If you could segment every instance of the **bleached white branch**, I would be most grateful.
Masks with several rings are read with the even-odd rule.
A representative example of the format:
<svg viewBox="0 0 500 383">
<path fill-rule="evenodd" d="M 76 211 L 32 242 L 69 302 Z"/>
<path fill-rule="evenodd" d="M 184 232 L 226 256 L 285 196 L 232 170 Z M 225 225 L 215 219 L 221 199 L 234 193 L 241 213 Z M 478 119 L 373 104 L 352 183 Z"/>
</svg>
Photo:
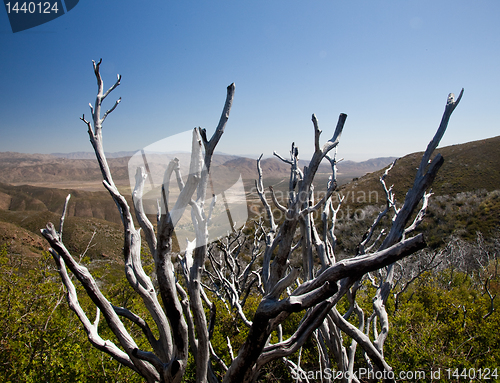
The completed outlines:
<svg viewBox="0 0 500 383">
<path fill-rule="evenodd" d="M 269 189 L 271 193 L 271 197 L 274 204 L 280 211 L 285 212 L 288 210 L 283 206 L 280 203 L 277 198 L 273 188 L 272 186 L 269 186 Z"/>
<path fill-rule="evenodd" d="M 60 220 L 59 233 L 60 238 L 62 239 L 63 229 L 64 224 L 67 212 L 67 210 L 71 194 L 67 194 L 69 195 L 66 197 L 63 209 Z"/>
<path fill-rule="evenodd" d="M 145 181 L 148 176 L 143 167 L 138 167 L 135 176 L 136 182 L 134 190 L 132 194 L 132 198 L 135 206 L 136 218 L 140 226 L 145 234 L 146 240 L 148 244 L 149 249 L 153 257 L 156 257 L 156 247 L 157 243 L 153 225 L 147 217 L 144 210 L 143 203 L 143 199 L 144 187 Z"/>
<path fill-rule="evenodd" d="M 101 123 L 103 123 L 109 114 L 115 110 L 118 105 L 121 101 L 121 96 L 115 103 L 113 107 L 105 112 L 101 120 Z"/>
<path fill-rule="evenodd" d="M 134 369 L 147 377 L 151 378 L 159 373 L 149 365 L 133 357 L 132 352 L 138 348 L 136 344 L 127 331 L 111 305 L 101 292 L 96 282 L 86 267 L 77 264 L 62 242 L 53 225 L 50 223 L 41 231 L 43 235 L 51 245 L 51 253 L 58 266 L 61 277 L 68 291 L 71 289 L 72 283 L 66 273 L 65 264 L 85 288 L 88 294 L 97 307 L 103 314 L 110 328 L 113 332 L 135 367 Z M 101 342 L 100 337 L 97 336 L 94 325 L 88 319 L 81 309 L 78 303 L 77 304 L 76 289 L 74 294 L 68 295 L 68 301 L 84 326 L 89 335 L 89 338 L 96 347 L 108 352 L 126 365 L 128 365 L 122 354 L 116 352 L 108 342 Z"/>
<path fill-rule="evenodd" d="M 258 178 L 255 182 L 257 192 L 262 203 L 265 208 L 269 222 L 270 222 L 271 232 L 274 233 L 276 232 L 277 228 L 271 208 L 265 197 L 264 190 L 263 182 L 263 178 L 261 165 L 262 153 L 257 161 Z"/>
<path fill-rule="evenodd" d="M 293 165 L 293 161 L 291 160 L 289 160 L 285 158 L 279 154 L 275 151 L 273 153 L 274 157 L 275 156 L 282 161 L 290 165 Z"/>
<path fill-rule="evenodd" d="M 60 255 L 55 250 L 50 251 L 55 261 L 63 283 L 67 290 L 67 297 L 69 306 L 76 314 L 82 323 L 90 341 L 96 348 L 107 353 L 124 365 L 135 371 L 138 371 L 129 356 L 119 348 L 112 342 L 108 340 L 106 341 L 98 334 L 97 329 L 91 322 L 80 305 L 75 287 L 68 275 L 64 261 Z"/>
<path fill-rule="evenodd" d="M 447 103 L 442 118 L 440 125 L 433 138 L 429 143 L 423 156 L 421 160 L 420 165 L 417 171 L 416 180 L 423 177 L 430 162 L 430 158 L 432 154 L 438 145 L 442 138 L 446 130 L 451 115 L 455 109 L 458 105 L 464 93 L 463 87 L 460 93 L 458 99 L 455 100 L 455 97 L 453 93 L 448 94 Z M 437 160 L 435 158 L 433 161 Z"/>
<path fill-rule="evenodd" d="M 416 216 L 412 224 L 405 229 L 403 237 L 415 230 L 420 223 L 422 223 L 424 217 L 427 209 L 430 196 L 434 193 L 428 192 L 430 193 L 424 193 L 422 201 L 422 206 Z"/>
</svg>

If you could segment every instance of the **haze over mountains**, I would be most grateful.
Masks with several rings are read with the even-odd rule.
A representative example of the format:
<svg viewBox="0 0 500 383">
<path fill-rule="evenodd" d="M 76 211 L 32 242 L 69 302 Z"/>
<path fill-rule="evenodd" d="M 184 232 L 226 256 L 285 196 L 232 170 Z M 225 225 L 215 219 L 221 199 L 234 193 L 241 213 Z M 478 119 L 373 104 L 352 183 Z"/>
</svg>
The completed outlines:
<svg viewBox="0 0 500 383">
<path fill-rule="evenodd" d="M 102 190 L 100 170 L 95 159 L 74 159 L 69 157 L 83 157 L 82 153 L 65 154 L 65 158 L 54 155 L 38 154 L 27 154 L 11 152 L 0 152 L 0 183 L 15 185 L 25 184 L 69 189 L 73 186 L 80 190 L 85 189 L 85 185 L 94 183 Z M 433 189 L 435 193 L 449 194 L 480 189 L 493 190 L 500 189 L 500 136 L 441 148 L 435 150 L 444 156 L 445 162 L 437 177 Z M 378 183 L 379 171 L 393 161 L 394 157 L 384 157 L 361 162 L 341 161 L 338 165 L 339 177 L 342 184 L 357 178 L 356 184 L 374 187 Z M 217 167 L 218 174 L 239 172 L 244 180 L 252 181 L 257 178 L 256 159 L 220 154 L 216 154 L 214 158 L 213 166 Z M 394 182 L 398 188 L 406 191 L 412 182 L 413 170 L 418 164 L 420 153 L 413 153 L 399 159 L 396 166 L 389 175 L 390 182 Z M 273 156 L 262 160 L 261 164 L 264 178 L 283 179 L 289 176 L 290 166 Z M 128 162 L 130 157 L 115 157 L 119 154 L 132 154 L 122 152 L 109 155 L 108 161 L 117 184 L 129 185 Z M 323 163 L 318 172 L 326 176 L 332 172 L 329 163 Z M 188 155 L 184 158 L 180 155 L 181 161 L 188 162 Z M 301 166 L 306 165 L 305 161 L 301 159 Z M 355 187 L 354 183 L 348 187 Z"/>
<path fill-rule="evenodd" d="M 93 153 L 74 153 L 46 155 L 42 154 L 27 154 L 11 152 L 1 152 L 0 157 L 0 182 L 19 185 L 24 184 L 49 186 L 52 182 L 54 187 L 75 186 L 75 182 L 88 182 L 101 182 L 101 174 Z M 229 173 L 239 172 L 243 179 L 252 180 L 257 178 L 256 160 L 251 158 L 220 154 L 215 154 L 213 163 L 221 174 L 225 171 Z M 339 177 L 342 184 L 355 177 L 359 177 L 367 173 L 375 171 L 391 163 L 396 158 L 390 157 L 371 159 L 363 162 L 345 161 L 339 162 L 338 167 Z M 128 170 L 128 161 L 133 153 L 129 152 L 108 153 L 108 161 L 116 183 L 127 184 L 129 175 Z M 279 178 L 288 176 L 290 171 L 289 165 L 274 157 L 262 159 L 261 166 L 265 177 Z M 331 173 L 330 166 L 326 161 L 319 169 L 319 173 Z M 189 163 L 189 155 L 180 153 L 176 156 L 184 163 Z M 299 165 L 304 166 L 306 161 L 301 160 Z M 120 155 L 128 155 L 124 157 Z"/>
<path fill-rule="evenodd" d="M 95 159 L 80 159 L 64 158 L 48 155 L 5 152 L 0 154 L 0 244 L 6 242 L 19 254 L 39 254 L 46 246 L 38 231 L 49 221 L 58 222 L 66 195 L 71 192 L 65 235 L 69 245 L 76 249 L 89 240 L 94 229 L 99 233 L 94 240 L 97 245 L 90 250 L 91 256 L 115 256 L 120 259 L 121 222 L 115 205 L 102 184 L 100 172 Z M 432 206 L 427 214 L 436 221 L 432 225 L 442 227 L 433 236 L 440 238 L 456 229 L 474 234 L 477 229 L 497 227 L 500 221 L 500 136 L 492 138 L 436 149 L 445 159 L 433 186 Z M 373 202 L 380 204 L 384 202 L 379 177 L 393 158 L 380 158 L 362 162 L 343 161 L 339 163 L 340 193 L 347 196 L 345 203 L 352 205 L 351 212 L 362 207 L 352 196 L 369 195 L 371 191 L 378 189 L 381 199 Z M 387 186 L 394 184 L 397 200 L 401 202 L 412 183 L 422 153 L 413 153 L 399 159 L 387 178 Z M 240 174 L 244 180 L 248 198 L 257 198 L 249 192 L 257 175 L 255 159 L 223 155 L 217 155 L 214 164 L 219 174 Z M 287 189 L 290 166 L 276 158 L 267 158 L 262 161 L 265 184 L 279 185 L 274 189 Z M 128 171 L 128 157 L 114 158 L 110 155 L 109 162 L 116 183 L 130 202 Z M 331 172 L 328 163 L 319 168 L 318 179 L 322 185 Z M 437 215 L 437 209 L 443 209 L 442 215 Z M 466 198 L 472 198 L 473 202 L 469 203 Z"/>
<path fill-rule="evenodd" d="M 75 159 L 95 159 L 95 154 L 92 152 L 72 152 L 68 153 L 52 153 L 49 155 L 60 158 Z M 120 152 L 105 152 L 107 159 L 112 158 L 131 157 L 136 151 L 122 151 Z"/>
</svg>

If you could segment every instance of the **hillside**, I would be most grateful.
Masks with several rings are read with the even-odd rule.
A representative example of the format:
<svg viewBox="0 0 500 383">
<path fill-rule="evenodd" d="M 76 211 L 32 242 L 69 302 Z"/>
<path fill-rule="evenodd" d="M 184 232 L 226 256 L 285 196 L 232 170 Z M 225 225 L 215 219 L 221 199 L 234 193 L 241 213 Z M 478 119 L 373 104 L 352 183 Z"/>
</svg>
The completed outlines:
<svg viewBox="0 0 500 383">
<path fill-rule="evenodd" d="M 73 189 L 103 190 L 101 183 L 101 174 L 96 160 L 74 159 L 59 158 L 49 155 L 15 153 L 11 152 L 4 152 L 0 154 L 0 183 L 21 185 L 27 184 L 50 187 L 63 188 L 69 187 Z M 109 165 L 113 172 L 115 182 L 119 185 L 128 184 L 128 172 L 126 167 L 128 160 L 125 158 L 110 158 Z"/>
<path fill-rule="evenodd" d="M 0 244 L 7 243 L 10 253 L 19 254 L 28 260 L 38 256 L 48 248 L 45 239 L 41 236 L 40 231 L 49 221 L 58 226 L 66 196 L 71 192 L 72 196 L 68 206 L 67 217 L 64 228 L 64 235 L 67 246 L 75 255 L 79 255 L 85 248 L 91 239 L 95 229 L 96 233 L 87 254 L 91 259 L 110 258 L 117 260 L 121 259 L 122 233 L 121 221 L 115 205 L 107 192 L 94 192 L 48 188 L 24 185 L 16 186 L 0 184 Z"/>
<path fill-rule="evenodd" d="M 0 184 L 0 209 L 15 211 L 49 211 L 61 215 L 65 199 L 68 194 L 72 195 L 68 206 L 67 217 L 83 217 L 100 219 L 115 223 L 121 223 L 121 219 L 117 211 L 116 206 L 107 191 L 99 192 L 94 192 L 75 190 L 48 188 L 26 185 L 16 186 Z M 130 204 L 132 200 L 128 197 Z"/>
<path fill-rule="evenodd" d="M 432 194 L 426 216 L 420 230 L 425 232 L 429 244 L 433 247 L 441 246 L 452 234 L 468 240 L 475 240 L 478 231 L 487 237 L 499 235 L 500 221 L 500 136 L 487 139 L 437 149 L 434 154 L 441 153 L 445 162 L 439 171 L 432 188 Z M 340 193 L 346 197 L 340 212 L 350 212 L 349 219 L 360 216 L 366 218 L 361 222 L 350 222 L 357 226 L 365 226 L 371 222 L 378 211 L 367 205 L 383 205 L 386 201 L 379 179 L 385 170 L 380 170 L 364 176 L 355 181 L 341 187 Z M 386 178 L 387 187 L 393 185 L 398 206 L 403 203 L 406 193 L 412 185 L 422 153 L 413 153 L 399 159 Z M 345 226 L 339 225 L 339 238 L 342 238 L 344 248 L 353 250 L 361 234 L 352 235 L 353 225 Z"/>
<path fill-rule="evenodd" d="M 115 204 L 100 182 L 100 173 L 94 160 L 59 158 L 48 155 L 28 155 L 16 153 L 0 153 L 0 179 L 21 181 L 35 185 L 12 185 L 0 182 L 0 242 L 7 242 L 17 248 L 16 252 L 35 255 L 45 247 L 38 230 L 50 220 L 57 224 L 67 194 L 72 193 L 68 211 L 67 237 L 75 249 L 88 241 L 84 235 L 72 235 L 72 225 L 85 227 L 88 234 L 100 225 L 107 225 L 107 234 L 116 239 L 116 247 L 104 245 L 106 236 L 99 239 L 103 244 L 92 249 L 92 256 L 116 252 L 121 246 L 118 239 L 121 235 L 120 220 Z M 436 246 L 453 232 L 471 240 L 477 231 L 488 233 L 496 229 L 500 221 L 500 196 L 496 190 L 500 190 L 500 136 L 488 139 L 437 149 L 445 159 L 433 187 L 434 192 L 423 228 L 427 230 L 431 245 Z M 384 170 L 374 171 L 376 167 L 388 162 L 393 158 L 382 158 L 359 163 L 347 161 L 339 163 L 339 172 L 349 181 L 362 171 L 373 171 L 340 187 L 340 193 L 346 197 L 338 217 L 339 244 L 349 253 L 359 240 L 359 231 L 368 224 L 377 210 L 366 205 L 381 205 L 385 202 L 379 179 Z M 227 181 L 242 176 L 246 181 L 246 188 L 249 193 L 257 174 L 254 160 L 235 156 L 218 156 L 213 168 L 214 175 Z M 387 186 L 394 184 L 397 200 L 402 203 L 405 193 L 411 186 L 421 153 L 413 153 L 399 159 L 387 178 Z M 290 166 L 275 158 L 267 158 L 262 161 L 265 184 L 279 185 L 275 190 L 286 189 Z M 127 158 L 110 158 L 113 173 L 124 185 L 128 184 Z M 76 190 L 72 187 L 86 183 L 82 180 L 91 180 L 101 191 Z M 40 179 L 47 180 L 54 179 L 65 188 L 35 186 Z M 329 166 L 325 164 L 319 169 L 318 182 L 324 184 L 329 174 Z M 364 222 L 351 219 L 363 211 Z M 251 202 L 257 202 L 254 194 L 246 194 Z M 67 179 L 76 180 L 73 185 Z"/>
<path fill-rule="evenodd" d="M 108 221 L 93 218 L 67 217 L 64 226 L 64 241 L 66 246 L 73 255 L 78 257 L 85 253 L 87 259 L 100 260 L 107 259 L 122 263 L 123 232 L 122 226 Z M 60 215 L 49 211 L 16 211 L 0 210 L 0 244 L 7 244 L 9 252 L 23 257 L 25 262 L 31 263 L 49 248 L 45 239 L 40 235 L 40 229 L 50 222 L 59 227 Z M 88 247 L 86 254 L 84 250 Z"/>
<path fill-rule="evenodd" d="M 500 189 L 500 136 L 476 141 L 463 144 L 449 146 L 436 149 L 434 155 L 440 152 L 444 159 L 444 163 L 439 171 L 432 188 L 434 195 L 455 195 L 461 192 L 471 192 L 482 189 L 489 191 Z M 399 159 L 394 167 L 390 172 L 386 180 L 388 186 L 394 185 L 398 200 L 402 201 L 406 193 L 411 186 L 423 152 L 409 154 Z M 368 174 L 347 185 L 342 189 L 346 192 L 351 191 L 358 194 L 362 192 L 367 193 L 374 190 L 381 190 L 379 178 L 385 170 L 384 169 Z"/>
</svg>

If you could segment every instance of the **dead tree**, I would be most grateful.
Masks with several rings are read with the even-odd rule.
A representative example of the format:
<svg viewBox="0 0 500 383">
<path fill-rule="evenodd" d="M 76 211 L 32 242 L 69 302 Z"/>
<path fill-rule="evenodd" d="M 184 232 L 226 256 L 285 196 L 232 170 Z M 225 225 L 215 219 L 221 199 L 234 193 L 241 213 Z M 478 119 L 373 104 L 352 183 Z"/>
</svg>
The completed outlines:
<svg viewBox="0 0 500 383">
<path fill-rule="evenodd" d="M 105 298 L 89 271 L 76 261 L 64 245 L 62 238 L 62 218 L 59 232 L 50 222 L 41 232 L 51 245 L 50 251 L 58 266 L 70 307 L 78 315 L 92 345 L 141 375 L 147 382 L 180 382 L 186 370 L 189 351 L 194 355 L 197 382 L 218 381 L 212 369 L 212 361 L 219 362 L 225 372 L 223 382 L 251 382 L 258 378 L 260 369 L 272 360 L 281 359 L 293 370 L 300 371 L 300 365 L 290 359 L 311 336 L 316 338 L 322 357 L 322 367 L 336 365 L 338 371 L 352 371 L 356 344 L 361 347 L 373 371 L 392 371 L 383 356 L 383 345 L 388 329 L 388 318 L 384 305 L 393 282 L 393 266 L 395 262 L 426 246 L 423 235 L 408 236 L 422 216 L 426 206 L 418 207 L 444 160 L 439 154 L 430 160 L 462 95 L 456 101 L 450 94 L 439 129 L 424 154 L 414 182 L 401 207 L 396 206 L 390 189 L 386 188 L 387 208 L 380 216 L 393 212 L 392 225 L 387 234 L 375 235 L 379 220 L 374 222 L 359 247 L 359 252 L 349 259 L 336 262 L 334 229 L 336 209 L 330 201 L 336 189 L 336 158 L 329 153 L 336 151 L 347 116 L 341 113 L 332 138 L 320 145 L 321 131 L 313 114 L 315 149 L 308 166 L 300 170 L 298 150 L 293 144 L 290 159 L 279 157 L 291 166 L 287 204 L 280 203 L 271 189 L 272 204 L 286 216 L 281 223 L 275 222 L 271 207 L 264 193 L 260 160 L 257 164 L 259 170 L 258 191 L 267 212 L 268 225 L 261 225 L 248 262 L 240 265 L 237 254 L 242 250 L 243 236 L 235 236 L 209 248 L 207 229 L 210 212 L 206 198 L 211 161 L 215 148 L 225 129 L 234 96 L 234 83 L 227 88 L 227 97 L 219 123 L 209 140 L 204 129 L 193 129 L 190 174 L 183 183 L 177 161 L 170 162 L 165 173 L 156 229 L 145 214 L 142 203 L 146 172 L 141 167 L 137 171 L 133 200 L 139 229 L 135 228 L 130 207 L 115 185 L 105 156 L 102 141 L 102 124 L 118 103 L 101 115 L 101 103 L 120 83 L 121 77 L 105 92 L 99 70 L 101 61 L 93 66 L 99 88 L 90 121 L 83 116 L 103 177 L 103 183 L 116 204 L 121 216 L 124 230 L 123 253 L 127 280 L 141 298 L 152 318 L 142 318 L 125 308 L 115 306 Z M 229 303 L 249 329 L 246 340 L 237 353 L 228 367 L 217 357 L 210 340 L 217 316 L 214 303 L 210 301 L 207 289 Z M 185 280 L 177 280 L 173 260 L 172 238 L 176 224 L 189 205 L 197 238 L 179 258 Z M 365 276 L 371 279 L 378 287 L 372 316 L 365 323 L 364 314 L 356 303 L 356 292 Z M 325 196 L 315 202 L 313 183 L 318 167 L 325 158 L 331 163 L 332 174 Z M 67 269 L 77 278 L 97 308 L 96 319 L 92 322 L 81 308 L 76 291 Z M 158 288 L 143 270 L 141 262 L 141 229 L 154 260 Z M 124 321 L 130 321 L 141 329 L 153 351 L 141 350 L 124 325 Z M 303 312 L 303 318 L 293 335 L 284 340 L 281 327 L 291 313 Z M 242 310 L 247 296 L 255 291 L 263 297 L 252 318 L 246 318 Z M 100 337 L 98 327 L 101 312 L 117 340 L 118 344 Z M 175 174 L 180 192 L 173 209 L 169 210 L 170 178 Z M 352 302 L 348 312 L 341 314 L 335 306 L 344 295 Z M 299 269 L 289 266 L 294 251 L 301 252 L 302 265 Z M 315 211 L 322 211 L 324 224 L 321 231 L 312 217 Z M 352 344 L 348 351 L 343 347 L 342 334 L 352 337 Z M 348 321 L 353 312 L 360 319 L 357 328 Z M 271 344 L 271 335 L 277 331 L 279 342 Z M 377 333 L 370 335 L 366 330 L 370 323 Z M 409 226 L 414 211 L 420 211 Z M 380 244 L 376 248 L 373 242 L 374 235 Z M 262 267 L 255 267 L 257 257 Z M 207 260 L 212 264 L 210 270 L 206 266 Z M 149 328 L 152 320 L 156 331 Z M 378 278 L 369 273 L 380 273 Z M 381 329 L 377 331 L 377 320 Z"/>
</svg>

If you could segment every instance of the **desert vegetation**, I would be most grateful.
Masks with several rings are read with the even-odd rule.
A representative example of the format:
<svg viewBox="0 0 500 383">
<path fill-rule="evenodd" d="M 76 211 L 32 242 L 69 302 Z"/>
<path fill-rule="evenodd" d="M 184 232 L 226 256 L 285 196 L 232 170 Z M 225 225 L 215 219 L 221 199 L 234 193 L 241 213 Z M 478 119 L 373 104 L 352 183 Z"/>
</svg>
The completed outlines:
<svg viewBox="0 0 500 383">
<path fill-rule="evenodd" d="M 313 114 L 314 154 L 305 168 L 299 162 L 298 148 L 293 143 L 289 156 L 275 155 L 291 170 L 283 198 L 277 198 L 278 190 L 265 188 L 260 158 L 254 189 L 262 205 L 244 226 L 218 241 L 207 243 L 207 227 L 214 202 L 205 192 L 214 149 L 224 132 L 234 95 L 234 84 L 229 86 L 221 119 L 210 140 L 205 130 L 194 129 L 190 175 L 183 179 L 174 161 L 167 170 L 157 217 L 147 216 L 142 207 L 142 190 L 148 174 L 139 168 L 132 200 L 123 196 L 115 184 L 102 147 L 102 122 L 120 103 L 101 114 L 101 103 L 120 83 L 120 79 L 105 93 L 98 63 L 93 63 L 99 91 L 89 121 L 84 117 L 106 188 L 115 203 L 122 226 L 119 240 L 119 226 L 92 218 L 85 227 L 80 219 L 66 217 L 71 200 L 66 200 L 55 214 L 41 209 L 33 222 L 53 221 L 41 232 L 52 248 L 29 262 L 15 254 L 10 237 L 0 249 L 0 294 L 2 335 L 0 367 L 7 381 L 158 381 L 315 381 L 318 372 L 341 371 L 341 381 L 369 381 L 368 377 L 356 375 L 362 368 L 376 380 L 396 381 L 401 370 L 442 371 L 442 381 L 450 381 L 444 371 L 496 368 L 499 337 L 493 330 L 500 324 L 495 302 L 498 291 L 498 192 L 491 190 L 434 196 L 429 191 L 444 161 L 441 155 L 432 156 L 461 97 L 449 96 L 439 130 L 413 168 L 411 182 L 401 175 L 404 193 L 389 184 L 394 173 L 402 172 L 397 162 L 376 175 L 376 186 L 367 190 L 352 188 L 372 181 L 370 177 L 359 178 L 344 188 L 338 187 L 336 151 L 347 116 L 341 113 L 332 137 L 322 144 L 318 120 Z M 197 238 L 181 253 L 175 245 L 176 211 L 191 209 Z M 124 250 L 120 257 L 108 250 L 94 249 L 101 238 L 105 244 Z M 315 177 L 323 159 L 329 165 L 330 177 Z M 169 201 L 172 175 L 176 175 L 176 201 Z M 15 212 L 2 212 L 21 225 Z"/>
</svg>

